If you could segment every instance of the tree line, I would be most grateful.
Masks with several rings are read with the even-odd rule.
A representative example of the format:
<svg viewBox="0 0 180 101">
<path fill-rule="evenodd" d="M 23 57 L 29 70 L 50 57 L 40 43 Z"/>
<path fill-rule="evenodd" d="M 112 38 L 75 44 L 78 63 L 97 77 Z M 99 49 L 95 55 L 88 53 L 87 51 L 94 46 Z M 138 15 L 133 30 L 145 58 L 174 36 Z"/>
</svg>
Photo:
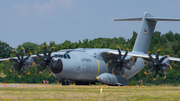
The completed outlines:
<svg viewBox="0 0 180 101">
<path fill-rule="evenodd" d="M 5 42 L 0 41 L 0 58 L 16 57 L 14 53 L 11 52 L 12 49 L 15 49 L 20 55 L 21 53 L 21 46 L 23 46 L 25 50 L 25 55 L 29 54 L 30 51 L 34 55 L 36 50 L 38 53 L 42 53 L 42 45 L 46 44 L 46 51 L 48 51 L 51 47 L 55 46 L 54 52 L 60 50 L 66 49 L 85 48 L 105 48 L 116 49 L 117 44 L 121 49 L 121 50 L 125 51 L 128 46 L 130 52 L 132 50 L 137 36 L 137 32 L 133 32 L 132 38 L 126 39 L 122 37 L 116 38 L 117 37 L 111 38 L 97 38 L 92 40 L 86 39 L 82 40 L 84 41 L 72 42 L 67 40 L 62 43 L 57 44 L 53 41 L 52 41 L 48 44 L 45 42 L 39 45 L 35 43 L 30 42 L 26 42 L 21 45 L 17 46 L 16 48 L 12 48 L 10 45 Z M 13 66 L 13 62 L 9 62 L 3 61 L 4 62 L 0 62 L 0 74 L 1 72 L 0 78 L 0 82 L 2 82 L 19 83 L 23 81 L 25 83 L 39 83 L 43 80 L 49 80 L 50 83 L 56 83 L 58 80 L 53 76 L 48 76 L 49 70 L 50 69 L 46 68 L 45 72 L 41 74 L 38 73 L 38 71 L 42 70 L 42 66 L 35 67 L 31 69 L 27 70 L 31 72 L 30 76 L 26 74 L 21 71 L 21 78 L 18 78 L 17 71 L 18 70 L 16 70 L 11 73 L 9 71 L 12 64 Z M 180 34 L 178 33 L 174 33 L 170 31 L 164 34 L 160 34 L 162 33 L 157 31 L 153 33 L 152 39 L 150 44 L 149 51 L 153 54 L 155 54 L 158 49 L 162 50 L 160 54 L 161 55 L 169 55 L 172 57 L 180 57 Z M 179 69 L 180 64 L 177 62 L 171 62 L 173 69 L 174 70 L 170 70 L 166 71 L 167 77 L 164 81 L 162 74 L 162 73 L 159 72 L 159 76 L 157 80 L 153 82 L 153 78 L 155 74 L 155 72 L 152 73 L 146 76 L 143 72 L 149 69 L 151 68 L 146 66 L 145 68 L 144 68 L 138 73 L 130 79 L 129 80 L 129 84 L 138 84 L 138 79 L 142 79 L 144 84 L 149 85 L 154 84 L 158 85 L 159 84 L 171 84 L 178 85 L 180 82 L 180 67 Z"/>
</svg>

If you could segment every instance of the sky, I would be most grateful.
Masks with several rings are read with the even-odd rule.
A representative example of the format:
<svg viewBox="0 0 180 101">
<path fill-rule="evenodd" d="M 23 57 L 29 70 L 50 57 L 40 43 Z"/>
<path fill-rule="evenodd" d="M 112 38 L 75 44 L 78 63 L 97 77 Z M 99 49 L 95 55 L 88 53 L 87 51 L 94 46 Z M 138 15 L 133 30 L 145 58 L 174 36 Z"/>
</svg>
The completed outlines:
<svg viewBox="0 0 180 101">
<path fill-rule="evenodd" d="M 118 0 L 0 0 L 0 41 L 8 43 L 11 47 L 15 48 L 19 45 L 21 45 L 25 42 L 30 42 L 40 44 L 45 42 L 50 43 L 48 42 L 53 41 L 58 44 L 62 43 L 66 40 L 73 42 L 77 42 L 81 40 L 87 39 L 92 40 L 96 38 L 101 37 L 106 38 L 123 37 L 127 39 L 132 37 L 134 31 L 138 32 L 142 21 L 124 21 L 120 22 L 113 19 L 122 18 L 142 17 L 143 12 L 149 12 L 153 17 L 176 18 L 180 18 L 180 0 Z M 159 31 L 163 34 L 169 32 L 170 30 L 175 33 L 180 33 L 180 22 L 169 22 L 159 21 L 156 25 L 155 31 Z"/>
</svg>

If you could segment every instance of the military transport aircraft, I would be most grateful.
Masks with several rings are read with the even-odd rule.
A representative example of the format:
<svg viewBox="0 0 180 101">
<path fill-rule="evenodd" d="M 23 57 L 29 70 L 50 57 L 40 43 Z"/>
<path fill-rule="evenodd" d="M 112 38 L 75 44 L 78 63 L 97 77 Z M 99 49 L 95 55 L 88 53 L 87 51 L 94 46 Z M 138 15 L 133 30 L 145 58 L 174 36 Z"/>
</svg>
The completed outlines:
<svg viewBox="0 0 180 101">
<path fill-rule="evenodd" d="M 41 73 L 45 70 L 46 66 L 49 66 L 50 71 L 54 76 L 60 80 L 72 80 L 76 82 L 76 84 L 80 83 L 91 82 L 100 82 L 105 83 L 110 85 L 114 85 L 127 84 L 129 79 L 137 73 L 142 69 L 143 69 L 145 65 L 153 67 L 150 70 L 143 73 L 148 74 L 155 70 L 156 71 L 153 80 L 156 80 L 158 76 L 158 71 L 162 71 L 164 80 L 166 77 L 166 70 L 171 69 L 170 61 L 180 61 L 180 58 L 170 57 L 168 55 L 164 56 L 159 56 L 160 49 L 157 50 L 156 55 L 152 55 L 148 50 L 150 43 L 154 30 L 157 21 L 180 21 L 180 19 L 164 18 L 153 17 L 153 16 L 146 12 L 144 12 L 142 18 L 115 19 L 114 21 L 142 21 L 138 35 L 134 46 L 132 52 L 128 52 L 128 47 L 126 51 L 121 51 L 120 47 L 116 46 L 118 50 L 106 49 L 101 49 L 83 48 L 73 49 L 61 50 L 56 52 L 52 52 L 55 47 L 50 48 L 48 53 L 46 53 L 44 44 L 42 50 L 43 54 L 34 53 L 37 55 L 34 55 L 24 56 L 24 49 L 22 46 L 22 52 L 21 59 L 18 53 L 14 50 L 12 50 L 16 55 L 17 57 L 2 59 L 0 61 L 5 61 L 5 60 L 18 62 L 11 66 L 10 73 L 14 68 L 18 68 L 18 74 L 20 78 L 20 71 L 22 67 L 24 71 L 27 74 L 26 68 L 30 68 L 37 65 L 44 64 L 43 70 L 38 72 Z M 43 61 L 37 63 L 37 59 L 42 59 Z M 32 63 L 33 65 L 28 66 Z M 67 84 L 66 82 L 63 84 Z"/>
</svg>

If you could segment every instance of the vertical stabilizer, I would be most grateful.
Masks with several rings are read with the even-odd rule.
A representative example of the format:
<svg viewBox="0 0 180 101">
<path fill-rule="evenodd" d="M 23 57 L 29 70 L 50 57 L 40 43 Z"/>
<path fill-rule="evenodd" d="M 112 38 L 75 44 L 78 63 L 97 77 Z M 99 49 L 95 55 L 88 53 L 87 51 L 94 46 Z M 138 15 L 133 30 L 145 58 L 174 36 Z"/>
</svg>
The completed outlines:
<svg viewBox="0 0 180 101">
<path fill-rule="evenodd" d="M 147 53 L 147 51 L 148 51 L 151 40 L 155 27 L 157 21 L 150 21 L 145 18 L 148 17 L 153 17 L 148 13 L 146 12 L 143 14 L 142 21 L 139 32 L 136 39 L 133 50 L 134 51 Z"/>
<path fill-rule="evenodd" d="M 157 21 L 180 21 L 180 19 L 170 18 L 162 18 L 154 17 L 148 13 L 146 12 L 144 12 L 142 18 L 136 18 L 120 19 L 116 19 L 113 21 L 142 21 L 139 32 L 136 39 L 133 50 L 134 51 L 147 53 L 147 52 L 149 48 L 150 43 L 152 38 L 152 36 L 154 32 L 155 26 Z"/>
</svg>

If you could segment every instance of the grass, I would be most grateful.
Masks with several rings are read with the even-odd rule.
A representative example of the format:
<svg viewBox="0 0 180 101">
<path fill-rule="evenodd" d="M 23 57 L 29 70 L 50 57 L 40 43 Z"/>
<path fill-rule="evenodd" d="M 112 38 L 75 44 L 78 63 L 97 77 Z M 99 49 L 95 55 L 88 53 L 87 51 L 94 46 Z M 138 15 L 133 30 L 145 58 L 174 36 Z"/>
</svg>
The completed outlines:
<svg viewBox="0 0 180 101">
<path fill-rule="evenodd" d="M 20 101 L 29 100 L 37 100 L 42 101 L 46 100 L 51 101 L 57 101 L 61 100 L 70 101 L 84 101 L 88 100 L 93 101 L 102 101 L 106 100 L 111 101 L 109 100 L 116 101 L 143 101 L 152 101 L 157 100 L 162 101 L 179 100 L 180 98 L 180 87 L 176 87 L 170 86 L 171 87 L 165 86 L 160 86 L 162 87 L 157 86 L 151 87 L 143 86 L 145 87 L 133 86 L 119 86 L 107 86 L 105 87 L 101 85 L 101 88 L 99 84 L 96 88 L 94 85 L 90 86 L 76 86 L 72 85 L 68 86 L 59 86 L 61 85 L 53 86 L 55 85 L 49 86 L 30 87 L 26 87 L 26 83 L 25 86 L 19 87 L 1 87 L 0 90 L 0 100 L 7 100 L 5 101 L 12 100 L 16 100 Z M 102 93 L 99 92 L 102 87 Z"/>
</svg>

